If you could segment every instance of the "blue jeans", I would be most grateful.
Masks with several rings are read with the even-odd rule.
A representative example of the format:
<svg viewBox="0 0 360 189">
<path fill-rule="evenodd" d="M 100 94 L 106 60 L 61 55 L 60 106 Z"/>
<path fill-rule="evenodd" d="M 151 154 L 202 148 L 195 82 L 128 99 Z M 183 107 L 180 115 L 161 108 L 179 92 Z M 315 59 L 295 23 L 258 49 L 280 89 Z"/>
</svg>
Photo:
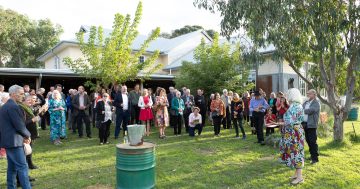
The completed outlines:
<svg viewBox="0 0 360 189">
<path fill-rule="evenodd" d="M 127 109 L 126 111 L 121 110 L 117 110 L 116 113 L 116 120 L 115 135 L 116 139 L 118 137 L 121 130 L 121 124 L 124 130 L 124 133 L 127 129 L 127 127 L 130 117 L 130 113 Z"/>
<path fill-rule="evenodd" d="M 16 183 L 16 174 L 17 176 L 18 174 L 20 183 L 23 189 L 31 189 L 31 187 L 28 174 L 28 165 L 26 161 L 26 158 L 23 147 L 17 147 L 15 148 L 8 148 L 6 149 L 8 165 L 7 174 L 7 188 L 10 189 L 15 189 L 17 188 Z"/>
</svg>

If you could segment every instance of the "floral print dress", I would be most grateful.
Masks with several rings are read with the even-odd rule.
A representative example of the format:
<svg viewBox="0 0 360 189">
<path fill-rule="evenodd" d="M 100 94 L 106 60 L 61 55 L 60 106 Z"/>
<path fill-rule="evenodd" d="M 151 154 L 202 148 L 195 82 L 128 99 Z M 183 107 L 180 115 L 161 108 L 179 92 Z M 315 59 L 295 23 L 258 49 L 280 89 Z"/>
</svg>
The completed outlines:
<svg viewBox="0 0 360 189">
<path fill-rule="evenodd" d="M 161 127 L 168 127 L 169 125 L 169 117 L 167 107 L 169 104 L 167 98 L 168 97 L 161 96 L 157 96 L 156 99 L 156 126 Z"/>
<path fill-rule="evenodd" d="M 282 131 L 284 135 L 280 141 L 280 156 L 279 161 L 285 164 L 290 167 L 299 169 L 303 168 L 304 160 L 304 130 L 301 124 L 303 120 L 304 114 L 303 109 L 301 104 L 295 102 L 291 104 L 291 105 L 284 115 L 284 123 L 285 121 L 284 127 Z"/>
<path fill-rule="evenodd" d="M 66 117 L 65 115 L 66 109 L 66 105 L 64 101 L 65 100 L 57 100 L 51 99 L 49 102 L 49 109 L 48 109 L 50 116 L 50 137 L 51 141 L 54 141 L 60 138 L 66 138 Z M 65 110 L 61 110 L 55 111 L 53 110 L 60 107 L 63 107 Z"/>
</svg>

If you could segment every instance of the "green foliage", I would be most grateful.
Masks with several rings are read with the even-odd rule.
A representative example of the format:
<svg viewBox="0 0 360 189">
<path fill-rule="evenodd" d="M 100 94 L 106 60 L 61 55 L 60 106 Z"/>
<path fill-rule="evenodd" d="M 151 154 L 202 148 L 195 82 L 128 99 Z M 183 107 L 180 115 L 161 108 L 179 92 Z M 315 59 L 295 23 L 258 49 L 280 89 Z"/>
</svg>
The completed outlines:
<svg viewBox="0 0 360 189">
<path fill-rule="evenodd" d="M 6 66 L 7 67 L 30 67 L 35 68 L 43 66 L 41 62 L 36 61 L 37 58 L 56 44 L 59 40 L 59 36 L 63 31 L 60 25 L 54 25 L 49 19 L 33 20 L 30 19 L 26 16 L 11 10 L 6 10 L 0 7 L 0 67 Z M 4 65 L 5 61 L 7 65 Z"/>
<path fill-rule="evenodd" d="M 200 0 L 195 0 L 193 3 L 199 7 L 203 7 L 211 11 L 220 11 L 224 18 L 221 23 L 223 35 L 228 36 L 241 29 L 245 29 L 247 33 L 251 38 L 256 46 L 261 47 L 272 43 L 277 48 L 276 55 L 281 59 L 286 60 L 296 73 L 308 84 L 309 88 L 314 88 L 318 90 L 325 89 L 327 94 L 326 99 L 319 96 L 320 100 L 331 108 L 333 112 L 339 116 L 335 117 L 335 121 L 334 138 L 341 141 L 343 137 L 342 124 L 344 120 L 340 120 L 340 117 L 346 117 L 352 103 L 353 96 L 360 96 L 360 90 L 355 88 L 360 85 L 359 75 L 360 59 L 360 4 L 354 0 L 345 1 L 331 0 L 306 0 L 302 1 L 286 0 L 282 1 L 274 0 L 261 0 L 257 1 L 239 0 L 222 0 L 218 1 Z M 305 61 L 314 63 L 311 74 L 306 76 L 302 75 L 299 70 Z M 339 95 L 345 95 L 347 100 L 345 106 L 340 105 Z"/>
<path fill-rule="evenodd" d="M 179 29 L 174 30 L 171 35 L 171 38 L 174 38 L 188 33 L 192 33 L 191 32 L 203 29 L 205 29 L 201 26 L 196 25 L 190 26 L 191 25 L 187 25 Z"/>
<path fill-rule="evenodd" d="M 201 26 L 196 25 L 190 26 L 191 25 L 187 25 L 179 29 L 177 29 L 171 32 L 171 34 L 165 32 L 160 34 L 160 38 L 161 37 L 169 39 L 173 38 L 189 33 L 199 30 L 203 30 L 205 29 Z M 214 38 L 216 31 L 209 29 L 210 30 L 205 30 L 208 35 L 212 38 Z"/>
<path fill-rule="evenodd" d="M 219 35 L 215 33 L 214 41 L 210 44 L 206 44 L 204 40 L 202 40 L 201 44 L 196 48 L 194 57 L 196 61 L 195 64 L 191 62 L 184 62 L 180 69 L 180 73 L 175 80 L 176 85 L 180 87 L 185 86 L 194 91 L 199 88 L 204 89 L 207 94 L 219 92 L 226 88 L 235 92 L 242 92 L 249 89 L 252 86 L 246 85 L 249 72 L 248 65 L 242 60 L 240 44 L 233 46 L 227 43 L 221 44 L 219 42 Z"/>
<path fill-rule="evenodd" d="M 113 30 L 109 36 L 104 39 L 102 26 L 97 28 L 94 26 L 91 27 L 88 41 L 85 41 L 83 32 L 77 33 L 77 38 L 80 44 L 81 51 L 84 55 L 85 59 L 80 58 L 75 60 L 72 60 L 68 57 L 64 59 L 64 62 L 75 72 L 85 76 L 88 78 L 97 78 L 100 82 L 100 84 L 106 86 L 111 83 L 122 83 L 129 80 L 142 79 L 145 77 L 138 78 L 139 71 L 146 77 L 160 68 L 161 64 L 154 64 L 159 55 L 159 51 L 150 54 L 146 51 L 150 43 L 158 37 L 160 32 L 160 28 L 156 28 L 151 34 L 143 43 L 137 51 L 132 50 L 132 44 L 138 35 L 137 29 L 141 19 L 142 11 L 142 4 L 140 0 L 134 18 L 132 21 L 129 14 L 125 16 L 120 14 L 115 15 Z M 139 56 L 148 55 L 144 63 L 139 63 Z"/>
</svg>

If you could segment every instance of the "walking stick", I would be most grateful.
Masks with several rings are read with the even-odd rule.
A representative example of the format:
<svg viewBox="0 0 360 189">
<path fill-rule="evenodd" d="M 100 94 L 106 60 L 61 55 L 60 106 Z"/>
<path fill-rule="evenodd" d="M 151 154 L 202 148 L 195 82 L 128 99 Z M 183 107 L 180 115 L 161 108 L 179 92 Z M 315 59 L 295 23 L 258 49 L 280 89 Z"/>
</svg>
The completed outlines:
<svg viewBox="0 0 360 189">
<path fill-rule="evenodd" d="M 352 124 L 355 136 L 357 138 L 355 129 L 353 121 Z"/>
</svg>

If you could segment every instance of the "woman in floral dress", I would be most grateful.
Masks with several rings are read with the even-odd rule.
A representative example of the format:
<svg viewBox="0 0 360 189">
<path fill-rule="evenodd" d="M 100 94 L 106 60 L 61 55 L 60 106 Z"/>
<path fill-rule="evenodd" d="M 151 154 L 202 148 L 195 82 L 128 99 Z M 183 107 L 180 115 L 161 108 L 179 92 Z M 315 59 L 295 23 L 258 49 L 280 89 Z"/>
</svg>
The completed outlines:
<svg viewBox="0 0 360 189">
<path fill-rule="evenodd" d="M 53 97 L 49 102 L 49 109 L 48 109 L 50 116 L 50 138 L 52 142 L 56 145 L 63 143 L 59 140 L 66 138 L 66 110 L 66 105 L 60 94 L 57 90 L 54 90 L 53 95 L 52 93 Z"/>
<path fill-rule="evenodd" d="M 168 108 L 169 104 L 169 103 L 167 98 L 165 89 L 163 88 L 159 88 L 157 91 L 156 102 L 154 107 L 155 109 L 156 121 L 156 125 L 159 129 L 159 138 L 163 139 L 166 137 L 165 134 L 165 128 L 169 126 L 169 118 L 167 106 Z"/>
<path fill-rule="evenodd" d="M 295 175 L 291 177 L 291 184 L 295 185 L 304 182 L 302 175 L 302 169 L 304 165 L 304 132 L 303 128 L 301 124 L 304 115 L 302 105 L 301 106 L 302 100 L 301 92 L 297 89 L 293 88 L 288 91 L 288 101 L 290 102 L 290 106 L 284 115 L 283 122 L 279 123 L 283 128 L 283 136 L 280 142 L 280 159 L 279 157 L 280 162 L 285 164 L 290 167 L 296 169 Z"/>
</svg>

